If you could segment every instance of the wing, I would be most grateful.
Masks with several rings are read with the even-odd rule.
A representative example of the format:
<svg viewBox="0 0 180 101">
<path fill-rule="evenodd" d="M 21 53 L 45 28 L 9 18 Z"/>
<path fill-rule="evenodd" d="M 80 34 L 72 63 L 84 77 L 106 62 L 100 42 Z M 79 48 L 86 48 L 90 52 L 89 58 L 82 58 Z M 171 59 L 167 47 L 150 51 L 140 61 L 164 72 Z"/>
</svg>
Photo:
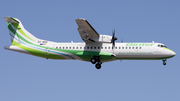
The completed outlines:
<svg viewBox="0 0 180 101">
<path fill-rule="evenodd" d="M 78 30 L 80 35 L 82 39 L 85 43 L 94 42 L 96 41 L 93 39 L 98 39 L 100 35 L 96 32 L 96 31 L 89 23 L 86 19 L 75 19 L 76 22 L 78 26 Z"/>
</svg>

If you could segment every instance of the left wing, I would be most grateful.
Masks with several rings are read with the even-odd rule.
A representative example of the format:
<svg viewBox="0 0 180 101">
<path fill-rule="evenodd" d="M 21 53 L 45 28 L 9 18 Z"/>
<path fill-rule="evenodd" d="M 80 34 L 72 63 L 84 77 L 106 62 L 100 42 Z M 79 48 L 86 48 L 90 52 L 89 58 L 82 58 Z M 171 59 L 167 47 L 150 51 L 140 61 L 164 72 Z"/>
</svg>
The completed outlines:
<svg viewBox="0 0 180 101">
<path fill-rule="evenodd" d="M 86 19 L 77 19 L 75 20 L 78 26 L 78 30 L 80 35 L 82 39 L 85 43 L 90 43 L 94 42 L 99 43 L 112 43 L 112 38 L 114 37 L 107 35 L 99 35 L 96 31 L 89 23 Z"/>
<path fill-rule="evenodd" d="M 99 37 L 100 36 L 97 32 L 89 23 L 86 19 L 75 19 L 76 22 L 78 26 L 78 30 L 80 35 L 82 39 L 85 43 L 91 42 L 95 42 L 95 39 L 96 41 Z"/>
</svg>

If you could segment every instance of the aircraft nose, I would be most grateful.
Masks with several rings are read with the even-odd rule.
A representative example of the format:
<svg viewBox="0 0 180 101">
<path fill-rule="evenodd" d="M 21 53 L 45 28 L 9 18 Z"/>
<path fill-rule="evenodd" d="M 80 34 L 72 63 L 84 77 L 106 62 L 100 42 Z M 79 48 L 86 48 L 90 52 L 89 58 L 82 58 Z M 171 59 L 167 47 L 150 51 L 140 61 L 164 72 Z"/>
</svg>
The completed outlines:
<svg viewBox="0 0 180 101">
<path fill-rule="evenodd" d="M 174 56 L 177 54 L 173 51 L 170 51 L 170 53 L 173 57 Z"/>
</svg>

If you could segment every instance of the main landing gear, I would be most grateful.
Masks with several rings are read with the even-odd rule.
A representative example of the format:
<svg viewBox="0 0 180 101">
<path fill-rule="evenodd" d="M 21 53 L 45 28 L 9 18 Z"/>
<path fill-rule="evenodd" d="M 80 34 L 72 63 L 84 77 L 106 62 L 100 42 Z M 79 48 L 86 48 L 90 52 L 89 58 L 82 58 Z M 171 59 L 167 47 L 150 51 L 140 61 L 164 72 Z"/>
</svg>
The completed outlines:
<svg viewBox="0 0 180 101">
<path fill-rule="evenodd" d="M 97 64 L 94 66 L 98 69 L 102 68 L 101 67 L 102 62 L 100 62 L 100 57 L 98 56 L 93 56 L 93 58 L 91 60 L 92 65 L 93 64 Z"/>
<path fill-rule="evenodd" d="M 163 61 L 163 65 L 166 65 L 166 60 L 161 60 Z"/>
</svg>

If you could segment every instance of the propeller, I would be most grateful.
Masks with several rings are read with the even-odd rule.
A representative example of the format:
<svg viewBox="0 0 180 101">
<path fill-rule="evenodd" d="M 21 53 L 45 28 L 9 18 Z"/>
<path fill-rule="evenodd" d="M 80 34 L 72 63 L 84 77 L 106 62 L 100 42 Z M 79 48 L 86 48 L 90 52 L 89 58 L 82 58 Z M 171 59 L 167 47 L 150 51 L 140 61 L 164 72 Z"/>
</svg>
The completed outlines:
<svg viewBox="0 0 180 101">
<path fill-rule="evenodd" d="M 115 46 L 115 42 L 117 39 L 115 36 L 115 30 L 111 33 L 113 33 L 112 37 L 111 42 L 113 46 L 113 50 Z"/>
</svg>

